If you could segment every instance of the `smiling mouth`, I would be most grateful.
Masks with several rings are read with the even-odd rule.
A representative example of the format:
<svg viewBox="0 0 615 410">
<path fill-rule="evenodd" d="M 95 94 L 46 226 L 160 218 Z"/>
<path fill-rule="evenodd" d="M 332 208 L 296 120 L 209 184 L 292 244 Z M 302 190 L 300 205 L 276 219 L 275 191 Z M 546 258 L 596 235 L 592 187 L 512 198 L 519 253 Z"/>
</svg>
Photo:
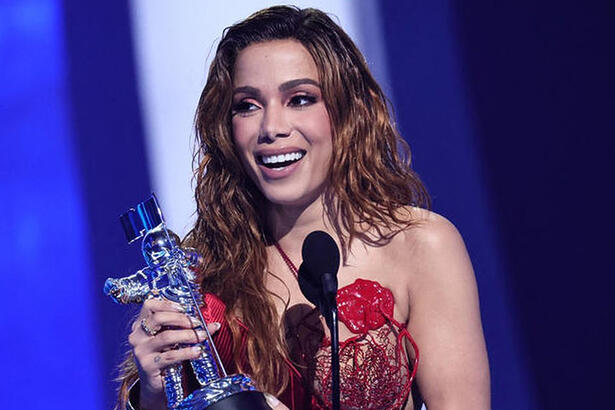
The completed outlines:
<svg viewBox="0 0 615 410">
<path fill-rule="evenodd" d="M 257 158 L 258 163 L 270 169 L 279 169 L 284 168 L 302 159 L 305 155 L 307 151 L 301 150 L 297 150 L 299 151 L 289 153 L 274 155 L 258 155 Z"/>
</svg>

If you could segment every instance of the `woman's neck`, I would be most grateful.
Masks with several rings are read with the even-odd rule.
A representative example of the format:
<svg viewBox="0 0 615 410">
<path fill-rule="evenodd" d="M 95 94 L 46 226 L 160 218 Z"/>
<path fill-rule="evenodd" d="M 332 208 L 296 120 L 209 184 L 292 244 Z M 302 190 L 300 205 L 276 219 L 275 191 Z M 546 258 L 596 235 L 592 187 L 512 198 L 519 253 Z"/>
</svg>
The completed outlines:
<svg viewBox="0 0 615 410">
<path fill-rule="evenodd" d="M 278 241 L 283 246 L 287 244 L 294 246 L 302 243 L 305 237 L 311 232 L 315 230 L 322 230 L 331 233 L 331 230 L 326 220 L 325 210 L 323 204 L 322 197 L 319 198 L 307 205 L 299 206 L 271 205 L 268 214 L 268 226 L 274 240 Z"/>
</svg>

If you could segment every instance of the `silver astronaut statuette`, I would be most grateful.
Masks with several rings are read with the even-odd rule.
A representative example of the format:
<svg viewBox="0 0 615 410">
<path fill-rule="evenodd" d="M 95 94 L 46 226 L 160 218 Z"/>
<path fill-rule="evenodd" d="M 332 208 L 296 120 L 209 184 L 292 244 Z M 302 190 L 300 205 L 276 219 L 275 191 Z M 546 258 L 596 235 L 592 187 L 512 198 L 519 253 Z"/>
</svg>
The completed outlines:
<svg viewBox="0 0 615 410">
<path fill-rule="evenodd" d="M 120 220 L 129 243 L 143 237 L 142 250 L 147 266 L 132 275 L 118 279 L 110 278 L 105 281 L 104 292 L 118 303 L 141 303 L 146 299 L 154 297 L 167 299 L 182 305 L 188 315 L 198 318 L 202 324 L 194 330 L 204 330 L 207 334 L 206 340 L 200 343 L 202 352 L 199 358 L 167 367 L 164 372 L 164 385 L 168 408 L 190 410 L 206 409 L 215 410 L 238 409 L 269 409 L 262 393 L 258 392 L 249 376 L 239 374 L 227 375 L 208 330 L 200 309 L 203 303 L 203 298 L 199 288 L 194 270 L 201 261 L 201 257 L 195 249 L 179 247 L 179 237 L 167 228 L 154 194 L 150 198 L 120 216 Z M 185 377 L 194 377 L 200 387 L 191 392 L 186 391 Z"/>
</svg>

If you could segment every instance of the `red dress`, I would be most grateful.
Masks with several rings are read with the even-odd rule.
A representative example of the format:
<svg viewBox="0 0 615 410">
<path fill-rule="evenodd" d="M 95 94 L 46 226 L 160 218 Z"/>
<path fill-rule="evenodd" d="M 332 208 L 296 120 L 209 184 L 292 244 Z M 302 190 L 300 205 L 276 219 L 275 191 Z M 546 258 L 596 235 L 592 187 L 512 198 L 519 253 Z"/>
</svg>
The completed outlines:
<svg viewBox="0 0 615 410">
<path fill-rule="evenodd" d="M 394 301 L 392 292 L 373 281 L 358 279 L 355 282 L 339 290 L 337 296 L 339 320 L 354 334 L 340 343 L 340 401 L 342 409 L 400 409 L 405 405 L 418 364 L 418 349 L 404 325 L 393 319 Z M 292 316 L 295 308 L 294 317 L 285 319 L 287 341 L 292 362 L 289 366 L 291 385 L 279 399 L 292 409 L 312 408 L 317 409 L 331 408 L 330 340 L 326 337 L 317 310 L 291 307 L 285 316 Z M 230 330 L 224 319 L 224 304 L 213 295 L 207 294 L 205 298 L 206 304 L 203 310 L 206 321 L 217 321 L 223 324 L 215 337 L 215 344 L 225 365 L 232 363 L 232 344 Z M 404 339 L 409 341 L 415 352 L 415 359 L 411 366 L 404 348 Z M 227 368 L 230 373 L 234 370 Z"/>
</svg>

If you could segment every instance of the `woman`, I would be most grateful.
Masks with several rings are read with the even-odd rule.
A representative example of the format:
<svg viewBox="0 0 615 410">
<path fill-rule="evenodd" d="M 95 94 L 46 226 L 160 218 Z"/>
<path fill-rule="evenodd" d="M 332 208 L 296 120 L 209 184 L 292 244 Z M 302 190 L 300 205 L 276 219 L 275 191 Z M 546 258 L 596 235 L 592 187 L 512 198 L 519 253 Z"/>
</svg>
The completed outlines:
<svg viewBox="0 0 615 410">
<path fill-rule="evenodd" d="M 234 369 L 251 374 L 261 389 L 279 397 L 286 406 L 297 408 L 330 407 L 329 338 L 323 320 L 301 293 L 296 278 L 303 240 L 311 231 L 322 230 L 332 235 L 342 252 L 339 279 L 342 408 L 413 408 L 425 403 L 430 409 L 489 408 L 489 373 L 473 272 L 462 240 L 455 228 L 445 219 L 424 209 L 430 204 L 426 190 L 408 165 L 409 150 L 392 125 L 384 96 L 352 41 L 325 13 L 311 9 L 272 6 L 227 29 L 219 45 L 197 109 L 196 128 L 199 141 L 196 197 L 199 218 L 185 242 L 201 251 L 207 263 L 201 268 L 202 288 L 227 306 L 223 319 L 208 328 L 218 336 L 231 335 L 232 347 L 223 359 Z M 124 401 L 138 372 L 140 408 L 165 408 L 160 371 L 170 364 L 194 358 L 200 353 L 190 348 L 171 350 L 176 343 L 195 343 L 204 336 L 194 334 L 190 320 L 169 302 L 149 300 L 142 309 L 130 338 L 137 367 L 128 365 L 121 394 Z"/>
</svg>

